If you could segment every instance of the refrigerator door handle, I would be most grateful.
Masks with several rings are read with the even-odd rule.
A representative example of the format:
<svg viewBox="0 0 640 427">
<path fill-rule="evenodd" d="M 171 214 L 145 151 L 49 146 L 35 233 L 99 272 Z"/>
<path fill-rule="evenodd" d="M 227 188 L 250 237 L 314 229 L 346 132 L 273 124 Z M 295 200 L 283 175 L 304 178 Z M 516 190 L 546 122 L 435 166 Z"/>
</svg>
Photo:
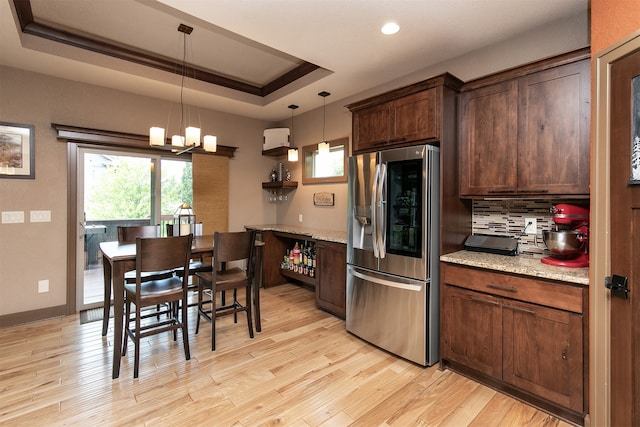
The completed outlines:
<svg viewBox="0 0 640 427">
<path fill-rule="evenodd" d="M 361 273 L 356 268 L 349 266 L 348 269 L 349 274 L 360 279 L 385 286 L 419 292 L 423 289 L 421 284 L 404 283 L 397 281 L 393 281 Z"/>
<path fill-rule="evenodd" d="M 379 223 L 378 225 L 377 206 L 377 193 L 378 183 L 380 172 L 380 165 L 376 164 L 373 182 L 372 185 L 371 206 L 371 210 L 372 242 L 373 252 L 375 258 L 379 258 L 378 239 L 378 231 Z"/>
<path fill-rule="evenodd" d="M 386 252 L 385 253 L 386 241 L 386 218 L 385 205 L 386 201 L 383 197 L 383 193 L 384 185 L 387 173 L 386 172 L 386 164 L 383 163 L 379 165 L 380 172 L 378 180 L 377 197 L 377 202 L 379 211 L 377 231 L 378 235 L 377 242 L 378 240 L 378 249 L 381 259 L 385 258 Z"/>
</svg>

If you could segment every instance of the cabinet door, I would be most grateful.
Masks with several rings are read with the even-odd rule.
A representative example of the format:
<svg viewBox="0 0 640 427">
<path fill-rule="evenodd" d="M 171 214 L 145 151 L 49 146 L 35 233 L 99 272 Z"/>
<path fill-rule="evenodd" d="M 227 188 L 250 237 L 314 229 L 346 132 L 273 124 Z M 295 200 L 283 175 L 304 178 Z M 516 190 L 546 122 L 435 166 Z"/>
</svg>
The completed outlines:
<svg viewBox="0 0 640 427">
<path fill-rule="evenodd" d="M 389 144 L 401 144 L 426 140 L 439 140 L 439 134 L 437 106 L 437 90 L 434 88 L 401 98 L 395 101 L 392 109 L 394 116 L 392 122 L 394 126 L 391 139 Z"/>
<path fill-rule="evenodd" d="M 520 193 L 571 195 L 576 194 L 589 195 L 590 105 L 590 74 L 589 61 L 585 60 L 529 75 L 520 79 L 519 104 L 518 189 Z"/>
<path fill-rule="evenodd" d="M 521 302 L 505 299 L 503 307 L 504 357 L 503 374 L 505 382 L 580 413 L 583 411 L 583 340 L 582 315 Z"/>
<path fill-rule="evenodd" d="M 466 92 L 462 96 L 462 109 L 460 159 L 460 193 L 464 196 L 487 195 L 513 195 L 517 189 L 517 145 L 518 131 L 517 126 L 518 88 L 516 79 Z"/>
<path fill-rule="evenodd" d="M 316 302 L 319 307 L 343 319 L 345 318 L 346 306 L 346 245 L 338 243 L 322 241 L 316 241 L 317 259 L 317 284 L 315 289 L 316 295 Z"/>
<path fill-rule="evenodd" d="M 391 138 L 392 133 L 391 110 L 391 103 L 387 102 L 379 105 L 367 108 L 354 112 L 352 121 L 353 131 L 353 152 L 358 152 L 369 151 L 382 148 L 386 145 Z"/>
<path fill-rule="evenodd" d="M 442 358 L 454 361 L 498 379 L 502 378 L 502 318 L 500 302 L 500 298 L 451 286 L 444 284 L 441 308 L 441 334 Z"/>
</svg>

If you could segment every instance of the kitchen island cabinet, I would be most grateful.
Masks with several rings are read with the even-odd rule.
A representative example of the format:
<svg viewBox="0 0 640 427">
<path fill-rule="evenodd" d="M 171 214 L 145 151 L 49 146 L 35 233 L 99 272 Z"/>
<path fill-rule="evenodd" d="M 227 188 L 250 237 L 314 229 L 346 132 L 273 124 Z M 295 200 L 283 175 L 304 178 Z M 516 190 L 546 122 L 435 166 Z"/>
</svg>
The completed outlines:
<svg viewBox="0 0 640 427">
<path fill-rule="evenodd" d="M 487 270 L 442 262 L 441 267 L 442 286 L 441 301 L 441 368 L 449 367 L 575 423 L 582 424 L 588 408 L 587 288 L 579 284 L 561 282 Z"/>
<path fill-rule="evenodd" d="M 590 62 L 588 49 L 584 49 L 472 81 L 463 85 L 461 97 L 460 169 L 462 173 L 460 183 L 460 192 L 463 197 L 523 197 L 558 196 L 589 197 L 589 172 Z"/>
</svg>

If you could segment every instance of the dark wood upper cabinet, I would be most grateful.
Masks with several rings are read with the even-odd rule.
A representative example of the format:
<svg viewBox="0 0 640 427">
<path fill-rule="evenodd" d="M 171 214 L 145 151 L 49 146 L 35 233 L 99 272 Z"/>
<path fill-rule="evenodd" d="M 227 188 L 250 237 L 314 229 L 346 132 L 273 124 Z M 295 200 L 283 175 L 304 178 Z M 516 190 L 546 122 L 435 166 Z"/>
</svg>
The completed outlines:
<svg viewBox="0 0 640 427">
<path fill-rule="evenodd" d="M 442 127 L 444 103 L 444 90 L 457 92 L 462 84 L 460 80 L 449 74 L 443 75 L 351 104 L 346 106 L 352 111 L 353 139 L 352 152 L 355 154 L 423 143 L 433 143 L 440 142 L 442 138 Z"/>
<path fill-rule="evenodd" d="M 438 95 L 436 89 L 430 89 L 419 93 L 405 97 L 394 102 L 392 106 L 393 130 L 392 141 L 404 142 L 408 141 L 431 140 L 439 140 L 439 136 L 437 102 Z"/>
<path fill-rule="evenodd" d="M 461 145 L 461 195 L 504 194 L 515 193 L 517 189 L 517 120 L 518 88 L 517 81 L 513 80 L 495 84 L 464 93 L 461 97 L 462 110 Z"/>
<path fill-rule="evenodd" d="M 590 72 L 589 49 L 577 51 L 469 82 L 462 88 L 461 103 L 460 161 L 461 169 L 460 192 L 463 197 L 491 197 L 564 196 L 589 197 L 589 152 Z"/>
<path fill-rule="evenodd" d="M 527 76 L 519 80 L 518 128 L 519 132 L 518 157 L 518 192 L 561 195 L 589 195 L 590 111 L 590 60 L 584 60 Z"/>
<path fill-rule="evenodd" d="M 391 102 L 390 102 L 359 111 L 353 113 L 352 121 L 354 138 L 353 143 L 353 153 L 388 144 L 391 139 L 391 134 L 392 123 L 391 116 Z"/>
</svg>

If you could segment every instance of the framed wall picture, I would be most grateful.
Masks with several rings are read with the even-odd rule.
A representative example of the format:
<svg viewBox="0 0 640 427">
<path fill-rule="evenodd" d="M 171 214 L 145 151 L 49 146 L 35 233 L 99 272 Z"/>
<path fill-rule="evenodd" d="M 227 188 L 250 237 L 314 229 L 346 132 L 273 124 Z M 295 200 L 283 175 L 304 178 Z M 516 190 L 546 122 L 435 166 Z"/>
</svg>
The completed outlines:
<svg viewBox="0 0 640 427">
<path fill-rule="evenodd" d="M 12 178 L 35 179 L 35 156 L 34 125 L 28 125 L 0 122 L 0 178 Z"/>
</svg>

